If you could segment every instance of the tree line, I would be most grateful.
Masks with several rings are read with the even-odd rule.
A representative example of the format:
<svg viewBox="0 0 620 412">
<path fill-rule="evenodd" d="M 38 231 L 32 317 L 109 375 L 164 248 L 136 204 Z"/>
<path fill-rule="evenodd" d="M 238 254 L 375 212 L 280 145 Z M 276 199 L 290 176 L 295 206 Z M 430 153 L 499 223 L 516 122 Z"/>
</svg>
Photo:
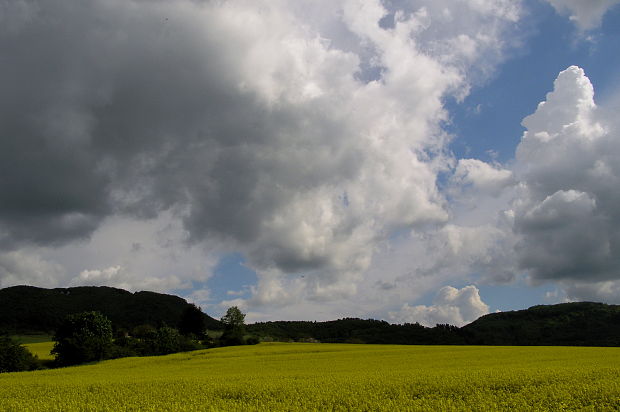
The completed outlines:
<svg viewBox="0 0 620 412">
<path fill-rule="evenodd" d="M 221 321 L 225 330 L 211 333 L 207 329 L 204 315 L 199 307 L 190 304 L 184 311 L 176 328 L 164 324 L 157 327 L 147 324 L 138 326 L 129 331 L 121 327 L 115 331 L 112 322 L 104 315 L 96 311 L 81 312 L 67 316 L 55 332 L 53 338 L 55 343 L 51 352 L 55 357 L 55 361 L 49 366 L 56 367 L 76 365 L 84 363 L 131 356 L 156 356 L 221 346 L 252 344 L 259 343 L 257 338 L 247 334 L 245 326 L 245 314 L 236 306 L 229 308 Z M 5 334 L 0 337 L 0 372 L 13 372 L 39 369 L 42 363 L 25 348 Z"/>
<path fill-rule="evenodd" d="M 255 323 L 248 326 L 248 331 L 258 336 L 263 340 L 296 341 L 317 341 L 329 343 L 406 344 L 431 345 L 510 345 L 517 346 L 532 345 L 555 346 L 620 346 L 620 305 L 612 305 L 590 302 L 574 302 L 562 304 L 534 306 L 525 310 L 493 313 L 485 315 L 473 322 L 460 328 L 449 324 L 438 324 L 433 327 L 426 327 L 416 323 L 392 324 L 381 320 L 350 318 L 323 322 L 301 321 L 278 321 Z"/>
</svg>

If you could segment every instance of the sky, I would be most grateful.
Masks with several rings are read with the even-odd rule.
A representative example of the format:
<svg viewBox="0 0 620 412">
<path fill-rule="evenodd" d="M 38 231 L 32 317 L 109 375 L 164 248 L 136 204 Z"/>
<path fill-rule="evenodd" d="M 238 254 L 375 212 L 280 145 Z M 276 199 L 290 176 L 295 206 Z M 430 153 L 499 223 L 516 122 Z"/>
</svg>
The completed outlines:
<svg viewBox="0 0 620 412">
<path fill-rule="evenodd" d="M 236 0 L 0 0 L 0 288 L 24 284 L 48 288 L 90 285 L 178 294 L 218 318 L 233 304 L 245 311 L 249 322 L 269 320 L 324 320 L 355 317 L 403 322 L 466 324 L 487 313 L 569 301 L 620 302 L 620 0 Z"/>
</svg>

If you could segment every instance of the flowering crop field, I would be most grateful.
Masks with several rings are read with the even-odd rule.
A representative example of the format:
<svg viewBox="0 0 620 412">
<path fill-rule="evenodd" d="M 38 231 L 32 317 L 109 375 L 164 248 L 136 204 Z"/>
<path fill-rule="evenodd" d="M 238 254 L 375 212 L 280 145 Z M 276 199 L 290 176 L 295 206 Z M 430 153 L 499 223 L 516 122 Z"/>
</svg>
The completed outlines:
<svg viewBox="0 0 620 412">
<path fill-rule="evenodd" d="M 330 410 L 390 411 L 403 410 L 555 410 L 620 410 L 620 348 L 517 347 L 445 346 L 413 346 L 265 343 L 260 345 L 211 349 L 159 357 L 127 358 L 83 366 L 32 372 L 0 374 L 0 411 L 88 411 L 161 410 L 216 411 L 289 410 L 293 411 Z"/>
</svg>

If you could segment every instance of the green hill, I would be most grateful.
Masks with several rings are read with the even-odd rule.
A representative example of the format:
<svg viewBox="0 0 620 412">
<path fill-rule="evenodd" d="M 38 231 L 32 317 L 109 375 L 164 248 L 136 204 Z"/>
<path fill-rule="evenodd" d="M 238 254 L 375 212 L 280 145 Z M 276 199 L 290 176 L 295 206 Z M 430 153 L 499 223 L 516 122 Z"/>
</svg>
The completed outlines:
<svg viewBox="0 0 620 412">
<path fill-rule="evenodd" d="M 468 344 L 503 345 L 559 345 L 592 346 L 620 346 L 620 306 L 589 302 L 577 302 L 552 305 L 541 305 L 532 307 L 526 310 L 494 313 L 483 316 L 460 329 Z"/>
<path fill-rule="evenodd" d="M 177 326 L 184 309 L 190 304 L 183 299 L 172 295 L 144 291 L 132 293 L 121 289 L 106 287 L 82 287 L 47 289 L 28 286 L 16 286 L 0 289 L 0 329 L 14 333 L 31 332 L 53 332 L 63 319 L 69 314 L 85 311 L 99 311 L 109 318 L 115 327 L 129 329 L 142 324 Z M 205 314 L 207 329 L 221 329 L 220 322 Z"/>
<path fill-rule="evenodd" d="M 461 328 L 449 325 L 440 325 L 430 328 L 415 324 L 394 325 L 379 320 L 346 319 L 324 322 L 286 322 L 282 321 L 258 323 L 248 326 L 249 331 L 263 338 L 270 337 L 276 340 L 367 343 L 416 344 L 428 345 L 432 344 L 505 345 L 597 346 L 620 346 L 620 306 L 588 302 L 535 306 L 525 310 L 488 314 Z"/>
</svg>

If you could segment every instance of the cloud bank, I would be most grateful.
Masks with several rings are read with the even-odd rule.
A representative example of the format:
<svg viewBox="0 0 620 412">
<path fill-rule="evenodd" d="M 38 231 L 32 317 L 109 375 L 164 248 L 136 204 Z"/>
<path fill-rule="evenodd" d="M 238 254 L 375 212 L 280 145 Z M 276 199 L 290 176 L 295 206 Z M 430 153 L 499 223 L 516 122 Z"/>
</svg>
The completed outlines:
<svg viewBox="0 0 620 412">
<path fill-rule="evenodd" d="M 52 0 L 0 2 L 0 137 L 0 286 L 27 283 L 43 286 L 96 284 L 167 291 L 186 291 L 204 302 L 210 299 L 207 283 L 220 256 L 233 252 L 243 254 L 246 265 L 257 273 L 256 284 L 248 286 L 249 295 L 229 301 L 252 309 L 254 318 L 278 316 L 283 309 L 296 319 L 325 309 L 324 319 L 347 314 L 394 312 L 394 319 L 462 324 L 487 309 L 474 285 L 463 289 L 441 288 L 457 278 L 467 281 L 510 282 L 525 273 L 532 283 L 559 282 L 569 299 L 581 296 L 612 296 L 618 289 L 618 166 L 617 122 L 610 109 L 595 105 L 593 87 L 581 69 L 573 66 L 560 74 L 547 98 L 523 123 L 526 130 L 513 162 L 504 165 L 473 159 L 455 159 L 449 150 L 447 101 L 461 102 L 474 86 L 485 83 L 521 38 L 522 2 L 504 0 L 424 1 L 189 1 Z M 605 12 L 617 2 L 596 1 L 587 9 L 579 2 L 550 1 L 559 12 L 567 12 L 584 31 L 597 26 Z M 440 289 L 433 306 L 409 306 L 412 301 Z"/>
<path fill-rule="evenodd" d="M 503 1 L 434 2 L 432 6 L 384 4 L 378 1 L 312 2 L 290 2 L 90 1 L 4 2 L 0 32 L 2 59 L 0 105 L 0 143 L 0 246 L 6 251 L 29 247 L 59 247 L 87 241 L 113 217 L 146 221 L 167 213 L 183 223 L 186 244 L 217 243 L 223 249 L 240 249 L 261 277 L 256 294 L 258 300 L 268 302 L 274 290 L 263 293 L 265 283 L 280 288 L 283 275 L 302 272 L 308 274 L 303 286 L 308 298 L 355 293 L 354 280 L 369 266 L 375 245 L 403 228 L 446 222 L 448 215 L 444 199 L 437 187 L 437 174 L 452 162 L 445 150 L 449 138 L 440 126 L 447 118 L 442 99 L 467 93 L 470 74 L 490 69 L 475 62 L 498 60 L 506 46 L 501 40 L 519 17 L 519 3 Z M 126 275 L 118 262 L 79 269 L 76 279 L 119 280 Z"/>
</svg>

